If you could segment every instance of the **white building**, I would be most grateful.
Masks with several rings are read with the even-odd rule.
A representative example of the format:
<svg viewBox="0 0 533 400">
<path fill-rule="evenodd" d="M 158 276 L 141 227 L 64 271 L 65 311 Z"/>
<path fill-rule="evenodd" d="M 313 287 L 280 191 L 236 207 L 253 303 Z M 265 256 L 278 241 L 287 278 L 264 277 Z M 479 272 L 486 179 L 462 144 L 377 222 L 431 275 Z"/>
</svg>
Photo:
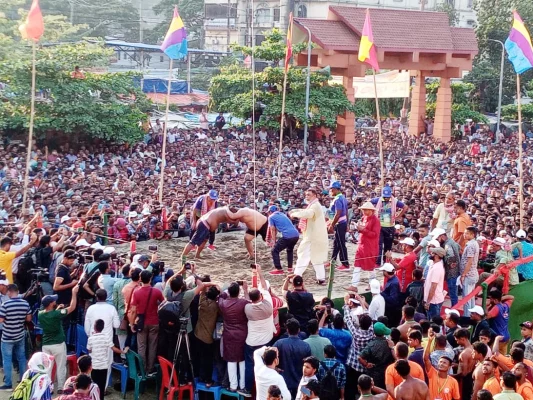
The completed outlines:
<svg viewBox="0 0 533 400">
<path fill-rule="evenodd" d="M 457 26 L 473 28 L 477 20 L 472 6 L 473 0 L 339 0 L 335 1 L 321 0 L 253 0 L 254 16 L 253 34 L 256 44 L 260 43 L 263 38 L 262 32 L 276 27 L 286 29 L 289 12 L 292 11 L 295 17 L 319 19 L 326 19 L 330 5 L 341 5 L 362 7 L 417 10 L 421 9 L 420 1 L 425 1 L 424 9 L 429 12 L 434 11 L 440 3 L 446 2 L 454 6 L 458 13 L 459 19 Z M 205 14 L 204 18 L 205 36 L 205 49 L 221 51 L 227 51 L 229 44 L 235 43 L 251 45 L 252 0 L 205 0 Z"/>
</svg>

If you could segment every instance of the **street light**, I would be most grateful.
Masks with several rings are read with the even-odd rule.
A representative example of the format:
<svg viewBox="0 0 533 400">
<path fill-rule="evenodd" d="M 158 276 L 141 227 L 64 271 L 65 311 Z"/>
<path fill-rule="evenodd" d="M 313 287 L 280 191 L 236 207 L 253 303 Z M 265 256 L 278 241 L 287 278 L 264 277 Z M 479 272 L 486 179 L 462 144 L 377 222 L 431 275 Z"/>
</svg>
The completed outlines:
<svg viewBox="0 0 533 400">
<path fill-rule="evenodd" d="M 306 86 L 305 109 L 304 135 L 304 151 L 307 152 L 308 146 L 308 128 L 309 108 L 310 86 L 310 81 L 311 55 L 312 49 L 311 32 L 309 28 L 303 25 L 300 25 L 307 31 L 308 35 L 307 60 L 307 67 Z"/>
<path fill-rule="evenodd" d="M 498 108 L 498 115 L 496 132 L 495 139 L 495 143 L 498 143 L 498 133 L 500 132 L 501 110 L 502 102 L 503 80 L 504 67 L 505 49 L 504 43 L 498 40 L 492 39 L 486 39 L 489 41 L 499 43 L 502 47 L 502 51 L 500 71 L 499 93 Z"/>
</svg>

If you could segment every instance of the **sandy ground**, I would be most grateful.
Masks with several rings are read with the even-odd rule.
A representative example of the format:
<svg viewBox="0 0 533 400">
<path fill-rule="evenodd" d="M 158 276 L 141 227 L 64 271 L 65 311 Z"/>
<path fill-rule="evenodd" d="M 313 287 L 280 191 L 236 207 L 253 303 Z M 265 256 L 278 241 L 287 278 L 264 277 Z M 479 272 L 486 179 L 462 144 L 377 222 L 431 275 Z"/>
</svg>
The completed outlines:
<svg viewBox="0 0 533 400">
<path fill-rule="evenodd" d="M 202 253 L 200 259 L 194 260 L 194 252 L 189 253 L 189 259 L 196 263 L 197 274 L 210 274 L 212 281 L 223 284 L 238 280 L 250 279 L 251 275 L 250 265 L 253 261 L 248 259 L 248 254 L 244 245 L 244 231 L 217 234 L 215 241 L 216 251 L 212 251 L 206 247 Z M 180 262 L 180 255 L 187 242 L 186 237 L 167 241 L 150 241 L 137 243 L 137 252 L 149 253 L 148 246 L 155 244 L 159 245 L 158 252 L 159 259 L 164 261 L 166 268 L 178 269 Z M 276 291 L 281 289 L 284 275 L 269 275 L 267 272 L 273 269 L 273 265 L 270 250 L 260 237 L 255 242 L 257 257 L 257 263 L 261 266 L 272 286 Z M 304 283 L 307 289 L 315 295 L 315 299 L 319 299 L 327 294 L 327 286 L 317 285 L 313 268 L 309 266 L 304 275 Z M 341 297 L 345 295 L 343 288 L 350 285 L 352 275 L 351 270 L 346 272 L 335 271 L 332 298 Z M 349 264 L 352 265 L 355 258 L 356 244 L 347 243 Z M 358 290 L 362 293 L 367 286 L 367 274 L 363 272 L 361 285 Z M 286 252 L 282 252 L 281 258 L 283 269 L 287 268 Z M 333 240 L 330 240 L 330 252 L 333 247 Z M 329 273 L 329 268 L 326 268 L 326 278 Z M 130 247 L 126 246 L 124 251 L 128 251 Z M 380 273 L 378 273 L 378 279 L 382 278 Z M 296 263 L 296 248 L 295 250 L 295 265 Z"/>
</svg>

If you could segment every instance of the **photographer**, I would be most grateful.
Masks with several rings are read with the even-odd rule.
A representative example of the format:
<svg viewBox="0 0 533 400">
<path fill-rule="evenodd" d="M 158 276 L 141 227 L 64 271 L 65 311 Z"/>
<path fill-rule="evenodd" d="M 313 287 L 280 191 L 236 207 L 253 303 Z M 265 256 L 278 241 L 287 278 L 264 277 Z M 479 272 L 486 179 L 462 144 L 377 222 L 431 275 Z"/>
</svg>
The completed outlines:
<svg viewBox="0 0 533 400">
<path fill-rule="evenodd" d="M 79 283 L 75 278 L 77 271 L 75 268 L 78 255 L 74 250 L 65 250 L 61 264 L 57 267 L 55 280 L 53 286 L 54 294 L 58 295 L 57 304 L 68 307 L 72 299 L 72 289 Z M 62 322 L 64 331 L 68 330 L 70 322 L 70 318 L 64 318 Z"/>
</svg>

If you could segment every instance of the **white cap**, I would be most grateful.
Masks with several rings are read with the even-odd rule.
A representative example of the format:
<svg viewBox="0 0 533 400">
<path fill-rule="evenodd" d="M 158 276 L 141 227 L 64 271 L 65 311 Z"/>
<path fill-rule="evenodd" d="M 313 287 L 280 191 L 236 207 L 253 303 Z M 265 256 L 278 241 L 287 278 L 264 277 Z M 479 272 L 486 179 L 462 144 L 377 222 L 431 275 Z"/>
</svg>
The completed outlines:
<svg viewBox="0 0 533 400">
<path fill-rule="evenodd" d="M 115 252 L 116 251 L 115 247 L 110 246 L 103 248 L 104 254 L 111 254 Z"/>
<path fill-rule="evenodd" d="M 505 239 L 498 237 L 499 238 L 495 238 L 492 242 L 494 244 L 502 247 L 506 245 L 506 243 Z"/>
<path fill-rule="evenodd" d="M 415 246 L 415 242 L 412 238 L 406 237 L 408 238 L 404 238 L 401 242 L 400 240 L 400 244 L 405 244 L 410 246 L 413 247 Z"/>
<path fill-rule="evenodd" d="M 440 228 L 436 228 L 431 232 L 431 236 L 434 238 L 436 238 L 444 234 L 446 234 L 446 231 L 444 229 Z"/>
<path fill-rule="evenodd" d="M 516 237 L 519 238 L 525 238 L 527 236 L 525 231 L 521 229 L 516 232 Z"/>
<path fill-rule="evenodd" d="M 130 211 L 128 215 L 129 218 L 136 218 L 138 217 L 138 213 L 135 211 Z"/>
<path fill-rule="evenodd" d="M 444 311 L 446 315 L 455 314 L 459 316 L 460 316 L 460 315 L 459 311 L 454 309 L 446 308 Z"/>
<path fill-rule="evenodd" d="M 499 235 L 507 235 L 507 231 L 505 230 L 500 230 L 499 233 Z"/>
<path fill-rule="evenodd" d="M 97 242 L 93 243 L 90 247 L 94 249 L 103 249 L 104 247 L 104 246 Z"/>
<path fill-rule="evenodd" d="M 143 255 L 141 254 L 136 254 L 133 258 L 133 259 L 130 266 L 133 269 L 137 268 L 141 269 L 143 268 L 139 263 L 139 258 Z"/>
<path fill-rule="evenodd" d="M 370 290 L 372 294 L 379 294 L 381 291 L 381 287 L 379 281 L 376 279 L 372 279 L 370 282 Z"/>
<path fill-rule="evenodd" d="M 395 267 L 390 263 L 384 263 L 383 266 L 382 266 L 376 270 L 391 272 L 393 272 L 395 271 Z"/>
<path fill-rule="evenodd" d="M 476 238 L 477 241 L 482 242 L 486 240 L 486 238 L 484 236 L 480 235 Z"/>
<path fill-rule="evenodd" d="M 2 280 L 0 280 L 0 285 L 4 285 L 6 286 L 10 284 L 8 280 L 6 279 Z"/>
<path fill-rule="evenodd" d="M 394 228 L 397 230 L 400 230 L 402 226 L 403 225 L 397 224 L 396 224 Z"/>
<path fill-rule="evenodd" d="M 475 313 L 481 316 L 484 316 L 485 314 L 484 310 L 481 306 L 477 305 L 472 308 L 467 310 L 471 313 Z"/>
<path fill-rule="evenodd" d="M 68 215 L 64 215 L 66 216 L 61 217 L 60 223 L 62 223 L 62 224 L 70 220 L 71 219 Z"/>
<path fill-rule="evenodd" d="M 350 297 L 349 302 L 359 305 L 361 304 L 359 300 L 352 298 L 351 299 Z"/>
<path fill-rule="evenodd" d="M 151 213 L 149 209 L 145 209 L 142 211 L 142 215 L 151 215 Z"/>
<path fill-rule="evenodd" d="M 77 241 L 75 245 L 77 247 L 88 247 L 92 246 L 84 239 L 80 239 L 82 240 Z"/>
<path fill-rule="evenodd" d="M 440 247 L 440 243 L 435 239 L 433 239 L 429 241 L 427 246 L 428 248 L 431 247 Z"/>
</svg>

